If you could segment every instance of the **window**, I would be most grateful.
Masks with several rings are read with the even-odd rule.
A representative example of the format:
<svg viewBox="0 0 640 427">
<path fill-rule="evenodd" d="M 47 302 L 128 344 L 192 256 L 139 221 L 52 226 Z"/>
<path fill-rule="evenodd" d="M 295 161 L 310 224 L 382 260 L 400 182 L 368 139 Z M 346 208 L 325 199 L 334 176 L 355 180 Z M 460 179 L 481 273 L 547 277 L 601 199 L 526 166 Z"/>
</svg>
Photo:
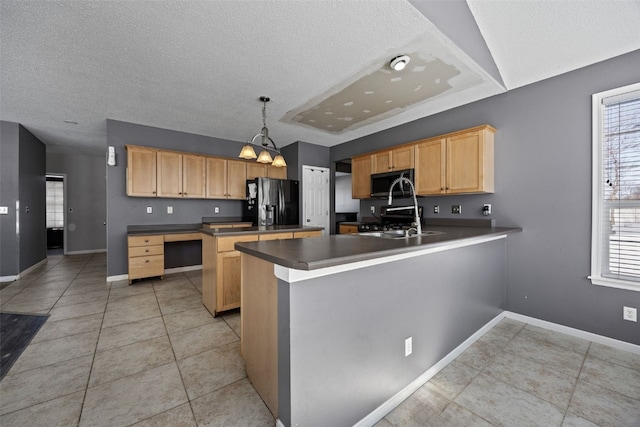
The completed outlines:
<svg viewBox="0 0 640 427">
<path fill-rule="evenodd" d="M 47 176 L 46 181 L 46 228 L 64 228 L 64 212 L 63 187 L 64 183 L 62 178 L 59 178 Z"/>
<path fill-rule="evenodd" d="M 600 93 L 593 95 L 593 133 L 592 244 L 591 281 L 596 284 L 640 291 L 640 83 Z"/>
</svg>

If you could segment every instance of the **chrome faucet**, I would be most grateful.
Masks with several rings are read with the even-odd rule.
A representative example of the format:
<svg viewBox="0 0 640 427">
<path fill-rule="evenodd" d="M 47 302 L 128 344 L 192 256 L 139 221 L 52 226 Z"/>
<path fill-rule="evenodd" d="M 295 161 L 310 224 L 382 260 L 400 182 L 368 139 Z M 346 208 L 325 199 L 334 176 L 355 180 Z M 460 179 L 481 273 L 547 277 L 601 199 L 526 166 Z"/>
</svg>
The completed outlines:
<svg viewBox="0 0 640 427">
<path fill-rule="evenodd" d="M 419 215 L 419 210 L 416 195 L 415 189 L 414 185 L 411 180 L 403 176 L 401 176 L 393 181 L 390 187 L 388 197 L 388 205 L 392 205 L 393 195 L 393 189 L 396 184 L 406 181 L 410 186 L 413 197 L 414 205 L 414 216 L 415 227 L 418 235 L 422 235 L 422 229 L 420 220 Z"/>
</svg>

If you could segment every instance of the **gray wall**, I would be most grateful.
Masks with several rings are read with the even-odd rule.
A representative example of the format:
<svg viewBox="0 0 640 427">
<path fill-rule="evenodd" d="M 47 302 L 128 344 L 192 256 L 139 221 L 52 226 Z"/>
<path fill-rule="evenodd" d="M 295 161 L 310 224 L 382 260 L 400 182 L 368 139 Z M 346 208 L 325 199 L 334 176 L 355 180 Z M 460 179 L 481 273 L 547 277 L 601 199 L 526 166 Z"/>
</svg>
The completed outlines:
<svg viewBox="0 0 640 427">
<path fill-rule="evenodd" d="M 8 206 L 9 215 L 0 215 L 0 276 L 15 276 L 46 258 L 45 145 L 31 133 L 18 123 L 0 121 L 0 206 Z M 16 204 L 19 200 L 20 211 L 16 213 Z"/>
<path fill-rule="evenodd" d="M 203 217 L 242 217 L 242 202 L 237 200 L 206 200 L 126 197 L 126 155 L 125 144 L 135 145 L 236 158 L 244 143 L 147 126 L 107 119 L 107 146 L 114 146 L 116 150 L 117 167 L 107 167 L 107 183 L 106 190 L 107 212 L 107 276 L 127 274 L 127 251 L 126 234 L 128 225 L 187 224 L 199 223 Z M 172 206 L 174 210 L 172 216 L 166 213 L 167 206 Z M 153 214 L 146 214 L 146 206 L 152 206 Z M 220 206 L 220 212 L 216 215 L 213 209 Z"/>
<path fill-rule="evenodd" d="M 285 356 L 279 360 L 279 416 L 286 426 L 345 426 L 354 424 L 408 385 L 484 325 L 504 310 L 506 297 L 505 258 L 506 242 L 501 239 L 486 243 L 412 258 L 290 284 L 279 280 L 278 353 Z M 411 335 L 413 342 L 413 353 L 405 358 L 403 341 Z M 337 239 L 350 237 L 337 235 Z"/>
<path fill-rule="evenodd" d="M 299 141 L 280 149 L 287 163 L 287 178 L 293 180 L 297 180 L 300 182 L 299 189 L 300 194 L 298 199 L 301 201 L 299 209 L 299 218 L 302 219 L 303 207 L 303 199 L 302 195 L 303 187 L 303 179 L 302 166 L 313 166 L 331 168 L 330 151 L 329 147 L 322 146 Z M 333 177 L 335 175 L 329 174 Z"/>
<path fill-rule="evenodd" d="M 106 220 L 106 162 L 104 153 L 93 154 L 70 152 L 46 152 L 46 167 L 47 173 L 66 174 L 65 184 L 67 201 L 67 244 L 66 248 L 67 253 L 106 250 L 106 228 L 104 224 Z"/>
<path fill-rule="evenodd" d="M 46 182 L 45 178 L 46 164 L 46 146 L 30 132 L 20 125 L 19 130 L 19 175 L 20 215 L 19 220 L 20 238 L 20 268 L 21 272 L 43 260 L 47 257 L 46 210 Z"/>
<path fill-rule="evenodd" d="M 0 276 L 16 276 L 19 272 L 19 241 L 16 232 L 16 202 L 19 198 L 19 167 L 18 163 L 19 155 L 19 124 L 11 122 L 0 121 L 0 206 L 8 206 L 8 215 L 0 215 Z"/>
<path fill-rule="evenodd" d="M 591 206 L 591 94 L 639 82 L 640 50 L 628 54 L 518 89 L 337 146 L 331 148 L 331 160 L 335 161 L 378 149 L 487 123 L 498 129 L 495 139 L 495 195 L 446 196 L 422 198 L 419 203 L 425 207 L 426 216 L 453 217 L 450 210 L 452 204 L 462 204 L 463 213 L 456 218 L 478 218 L 483 203 L 491 203 L 498 226 L 521 226 L 524 231 L 510 239 L 508 254 L 508 277 L 507 310 L 640 345 L 640 324 L 622 320 L 622 305 L 640 308 L 640 293 L 592 285 L 586 276 L 590 273 Z M 361 202 L 361 213 L 366 215 L 371 204 L 378 206 L 385 202 L 366 200 Z M 442 212 L 439 216 L 432 213 L 433 204 L 439 204 Z"/>
</svg>

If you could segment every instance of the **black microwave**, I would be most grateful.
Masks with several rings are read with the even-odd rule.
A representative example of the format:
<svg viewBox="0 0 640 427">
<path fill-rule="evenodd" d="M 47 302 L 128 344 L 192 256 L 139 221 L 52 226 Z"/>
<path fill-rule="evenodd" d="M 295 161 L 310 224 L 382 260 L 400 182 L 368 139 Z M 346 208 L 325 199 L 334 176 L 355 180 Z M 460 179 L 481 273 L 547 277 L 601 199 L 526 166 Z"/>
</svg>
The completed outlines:
<svg viewBox="0 0 640 427">
<path fill-rule="evenodd" d="M 414 184 L 414 169 L 406 169 L 397 171 L 375 174 L 371 174 L 371 197 L 388 197 L 391 184 L 397 179 L 401 177 L 407 178 Z M 403 180 L 402 182 L 395 185 L 393 192 L 393 197 L 412 197 L 413 195 L 409 184 Z"/>
</svg>

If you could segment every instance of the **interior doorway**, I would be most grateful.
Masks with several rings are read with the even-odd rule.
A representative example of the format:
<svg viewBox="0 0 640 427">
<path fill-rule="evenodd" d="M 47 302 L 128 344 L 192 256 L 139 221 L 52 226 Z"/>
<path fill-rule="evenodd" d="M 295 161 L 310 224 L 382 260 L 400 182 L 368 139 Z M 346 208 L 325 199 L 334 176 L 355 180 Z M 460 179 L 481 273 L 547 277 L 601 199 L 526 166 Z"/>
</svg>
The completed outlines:
<svg viewBox="0 0 640 427">
<path fill-rule="evenodd" d="M 303 225 L 312 226 L 324 227 L 323 235 L 327 237 L 330 233 L 330 217 L 329 213 L 330 207 L 330 170 L 327 168 L 302 165 L 303 186 Z"/>
<path fill-rule="evenodd" d="M 47 256 L 66 255 L 66 241 L 67 237 L 66 232 L 66 178 L 65 174 L 46 174 L 46 217 L 47 239 Z"/>
</svg>

